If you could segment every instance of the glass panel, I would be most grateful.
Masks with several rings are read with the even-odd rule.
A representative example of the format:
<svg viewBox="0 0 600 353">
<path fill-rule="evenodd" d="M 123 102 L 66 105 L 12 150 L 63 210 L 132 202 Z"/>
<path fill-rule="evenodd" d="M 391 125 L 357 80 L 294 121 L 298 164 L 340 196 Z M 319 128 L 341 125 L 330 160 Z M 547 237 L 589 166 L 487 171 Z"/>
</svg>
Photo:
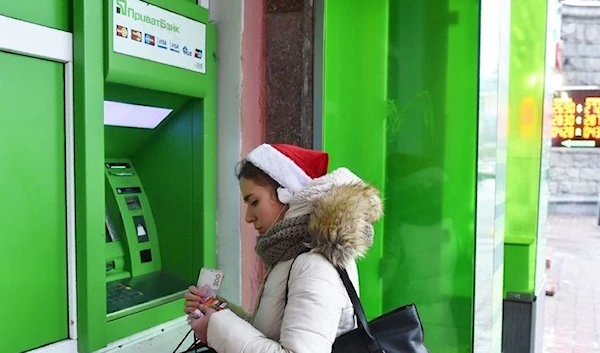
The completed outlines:
<svg viewBox="0 0 600 353">
<path fill-rule="evenodd" d="M 396 0 L 355 3 L 351 7 L 342 1 L 325 1 L 324 43 L 323 139 L 325 149 L 332 154 L 332 167 L 348 166 L 365 179 L 383 189 L 385 202 L 385 220 L 377 225 L 375 243 L 360 266 L 361 283 L 368 314 L 379 314 L 409 303 L 416 303 L 425 329 L 426 344 L 432 352 L 473 352 L 473 329 L 486 333 L 475 340 L 480 351 L 499 352 L 501 340 L 504 189 L 505 179 L 509 19 L 510 1 L 486 1 L 484 11 L 486 31 L 480 34 L 480 3 L 466 0 L 429 0 L 410 2 Z M 482 260 L 476 262 L 476 247 Z M 486 19 L 500 13 L 500 19 Z M 480 54 L 480 41 L 486 45 Z"/>
<path fill-rule="evenodd" d="M 407 2 L 391 1 L 389 18 L 388 117 L 386 175 L 386 209 L 383 266 L 383 312 L 407 303 L 416 302 L 425 328 L 428 348 L 433 352 L 470 352 L 472 343 L 472 326 L 474 290 L 475 208 L 477 145 L 477 124 L 479 36 L 479 3 L 465 0 L 437 0 Z"/>
<path fill-rule="evenodd" d="M 481 27 L 480 52 L 479 124 L 477 181 L 477 210 L 475 272 L 476 276 L 475 291 L 474 326 L 474 353 L 500 353 L 502 340 L 503 278 L 505 188 L 506 158 L 506 137 L 508 86 L 508 73 L 510 21 L 510 1 L 482 0 L 481 23 L 486 24 Z"/>
</svg>

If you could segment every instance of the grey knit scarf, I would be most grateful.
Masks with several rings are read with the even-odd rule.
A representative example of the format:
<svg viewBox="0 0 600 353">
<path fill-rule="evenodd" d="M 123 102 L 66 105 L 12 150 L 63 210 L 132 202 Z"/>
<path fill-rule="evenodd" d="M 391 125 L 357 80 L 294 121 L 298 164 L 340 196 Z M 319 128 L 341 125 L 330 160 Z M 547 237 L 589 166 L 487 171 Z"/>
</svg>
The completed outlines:
<svg viewBox="0 0 600 353">
<path fill-rule="evenodd" d="M 309 215 L 305 215 L 283 220 L 277 223 L 265 234 L 259 237 L 255 249 L 256 252 L 265 264 L 272 267 L 279 262 L 286 261 L 292 259 L 308 250 L 305 244 L 309 244 L 311 240 L 308 230 Z"/>
</svg>

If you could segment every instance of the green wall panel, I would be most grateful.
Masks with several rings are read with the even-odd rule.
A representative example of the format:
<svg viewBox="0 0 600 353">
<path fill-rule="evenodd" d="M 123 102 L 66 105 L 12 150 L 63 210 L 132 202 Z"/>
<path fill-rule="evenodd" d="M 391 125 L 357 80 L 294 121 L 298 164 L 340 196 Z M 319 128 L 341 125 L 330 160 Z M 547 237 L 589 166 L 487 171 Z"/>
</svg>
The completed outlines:
<svg viewBox="0 0 600 353">
<path fill-rule="evenodd" d="M 72 29 L 72 0 L 46 0 L 42 1 L 30 0 L 21 0 L 17 1 L 0 1 L 0 15 L 38 24 L 48 27 L 70 32 Z"/>
<path fill-rule="evenodd" d="M 194 194 L 192 201 L 194 209 L 203 208 L 202 217 L 193 217 L 194 229 L 202 229 L 202 237 L 194 237 L 192 247 L 201 251 L 201 256 L 194 256 L 193 260 L 195 269 L 199 270 L 202 266 L 217 267 L 217 238 L 216 227 L 217 183 L 217 72 L 216 62 L 217 32 L 215 25 L 208 25 L 207 30 L 207 51 L 206 96 L 201 100 L 194 100 L 193 111 L 202 111 L 202 121 L 195 120 L 192 126 L 193 142 L 193 164 L 192 168 L 194 175 L 202 175 L 201 186 L 194 189 Z"/>
<path fill-rule="evenodd" d="M 545 60 L 546 14 L 547 2 L 543 0 L 512 1 L 511 18 L 511 26 L 509 80 L 509 109 L 507 159 L 506 211 L 505 241 L 506 245 L 505 264 L 505 295 L 509 292 L 525 292 L 533 295 L 535 284 L 536 253 L 538 221 L 542 139 Z M 510 266 L 517 263 L 525 264 L 526 272 L 523 267 Z M 521 247 L 530 247 L 527 251 Z"/>
<path fill-rule="evenodd" d="M 8 353 L 20 352 L 65 339 L 68 333 L 67 290 L 66 218 L 64 106 L 64 75 L 63 64 L 0 52 L 0 115 L 4 125 L 0 132 L 0 169 L 2 176 L 0 187 L 0 216 L 2 227 L 0 234 L 0 277 L 2 281 L 1 290 L 0 351 Z M 24 72 L 39 83 L 32 85 L 30 80 L 22 78 Z M 35 321 L 33 333 L 31 320 Z"/>
<path fill-rule="evenodd" d="M 201 229 L 194 230 L 191 225 L 194 214 L 202 218 L 203 209 L 192 210 L 192 198 L 195 185 L 201 186 L 201 175 L 192 175 L 192 124 L 194 117 L 190 103 L 175 116 L 171 118 L 160 131 L 155 134 L 132 158 L 133 163 L 138 171 L 152 207 L 161 247 L 161 254 L 163 269 L 176 274 L 189 281 L 193 284 L 198 275 L 192 265 L 193 250 L 191 246 L 194 235 L 202 237 Z M 202 115 L 196 117 L 201 121 Z"/>
<path fill-rule="evenodd" d="M 323 148 L 331 155 L 330 168 L 347 167 L 383 191 L 385 175 L 385 134 L 387 66 L 388 0 L 374 0 L 369 2 L 336 0 L 326 0 L 325 5 L 324 45 L 323 130 Z M 368 317 L 372 317 L 381 314 L 381 285 L 380 272 L 383 237 L 383 221 L 375 226 L 374 243 L 366 258 L 359 262 L 360 286 L 363 295 L 361 299 Z"/>
<path fill-rule="evenodd" d="M 103 40 L 103 1 L 73 1 L 73 8 L 74 102 L 75 150 L 76 210 L 77 281 L 78 347 L 80 353 L 86 353 L 98 350 L 106 345 L 105 256 L 104 219 L 105 212 L 104 141 L 103 107 L 104 91 L 103 63 L 104 59 Z"/>
<path fill-rule="evenodd" d="M 176 312 L 181 312 L 184 304 L 183 299 L 172 302 L 142 312 L 136 315 L 132 315 L 109 322 L 107 325 L 106 333 L 108 342 L 112 342 L 129 336 L 139 332 L 141 330 L 149 329 L 166 321 L 175 319 L 182 315 Z"/>
<path fill-rule="evenodd" d="M 504 275 L 504 285 L 505 291 L 508 291 L 518 293 L 533 294 L 534 290 L 532 280 L 535 275 L 535 265 L 531 263 L 531 259 L 535 257 L 535 248 L 532 244 L 522 243 L 524 244 L 509 243 L 505 244 L 504 253 L 505 270 Z"/>
<path fill-rule="evenodd" d="M 105 134 L 106 140 L 112 143 L 105 143 L 105 155 L 110 158 L 121 156 L 129 158 L 132 155 L 144 145 L 154 134 L 157 130 L 147 129 L 129 128 L 114 126 L 105 126 Z"/>
</svg>

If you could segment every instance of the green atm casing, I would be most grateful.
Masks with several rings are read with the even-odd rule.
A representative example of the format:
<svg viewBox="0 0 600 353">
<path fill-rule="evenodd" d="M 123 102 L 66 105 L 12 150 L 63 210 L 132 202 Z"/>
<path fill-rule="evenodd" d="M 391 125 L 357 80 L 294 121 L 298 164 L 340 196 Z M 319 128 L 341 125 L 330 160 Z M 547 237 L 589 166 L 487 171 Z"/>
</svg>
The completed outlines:
<svg viewBox="0 0 600 353">
<path fill-rule="evenodd" d="M 188 285 L 195 283 L 200 267 L 216 267 L 216 28 L 209 20 L 208 10 L 197 5 L 195 1 L 177 0 L 149 0 L 145 3 L 206 25 L 205 55 L 206 59 L 205 74 L 167 64 L 115 52 L 113 46 L 116 0 L 106 0 L 80 6 L 79 1 L 73 4 L 74 50 L 74 91 L 76 202 L 77 285 L 78 351 L 84 353 L 92 352 L 135 334 L 184 317 L 181 293 L 175 301 L 168 295 L 151 295 L 161 300 L 150 300 L 112 312 L 108 306 L 107 284 L 121 283 L 144 293 L 151 292 L 139 282 L 147 276 L 156 276 L 154 283 L 166 284 L 165 278 L 179 278 Z M 172 109 L 171 113 L 159 126 L 149 129 L 104 125 L 103 101 L 109 101 Z M 129 161 L 139 179 L 143 195 L 140 199 L 142 214 L 128 208 L 126 199 L 115 194 L 113 189 L 119 182 L 107 176 L 106 164 L 110 161 Z M 143 215 L 148 242 L 139 242 L 137 226 L 130 217 Z M 117 242 L 107 235 L 107 216 L 112 220 Z M 152 261 L 143 262 L 140 251 L 150 250 Z"/>
</svg>

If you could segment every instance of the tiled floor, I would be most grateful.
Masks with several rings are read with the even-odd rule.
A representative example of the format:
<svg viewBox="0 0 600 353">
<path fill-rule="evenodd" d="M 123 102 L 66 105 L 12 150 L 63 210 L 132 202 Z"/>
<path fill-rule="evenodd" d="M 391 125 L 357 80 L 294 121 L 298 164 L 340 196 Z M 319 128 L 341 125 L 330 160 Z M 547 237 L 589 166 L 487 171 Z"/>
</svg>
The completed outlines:
<svg viewBox="0 0 600 353">
<path fill-rule="evenodd" d="M 596 226 L 596 216 L 549 215 L 548 220 L 548 246 L 552 251 L 552 266 L 548 273 L 548 278 L 558 284 L 555 295 L 546 297 L 545 311 L 544 348 L 544 353 L 593 353 L 600 352 L 600 226 Z"/>
</svg>

